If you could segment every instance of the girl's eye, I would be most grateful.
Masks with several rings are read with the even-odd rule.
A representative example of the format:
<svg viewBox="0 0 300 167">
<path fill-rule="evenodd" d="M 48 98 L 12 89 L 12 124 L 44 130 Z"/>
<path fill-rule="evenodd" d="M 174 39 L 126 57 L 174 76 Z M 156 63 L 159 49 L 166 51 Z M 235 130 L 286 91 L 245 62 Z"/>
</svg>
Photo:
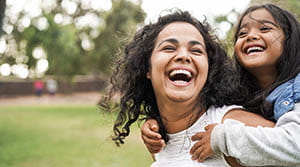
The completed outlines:
<svg viewBox="0 0 300 167">
<path fill-rule="evenodd" d="M 268 31 L 272 29 L 271 27 L 263 27 L 259 29 L 262 31 Z"/>
<path fill-rule="evenodd" d="M 242 38 L 246 36 L 247 32 L 245 31 L 241 31 L 238 33 L 238 37 Z"/>
</svg>

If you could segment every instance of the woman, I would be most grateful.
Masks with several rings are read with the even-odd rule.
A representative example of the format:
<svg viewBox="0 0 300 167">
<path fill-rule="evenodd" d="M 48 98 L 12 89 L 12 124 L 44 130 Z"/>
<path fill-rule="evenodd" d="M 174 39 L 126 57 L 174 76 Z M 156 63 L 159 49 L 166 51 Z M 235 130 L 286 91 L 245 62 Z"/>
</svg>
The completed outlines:
<svg viewBox="0 0 300 167">
<path fill-rule="evenodd" d="M 163 151 L 156 155 L 156 162 L 153 163 L 153 167 L 166 166 L 226 166 L 219 154 L 213 158 L 200 163 L 191 160 L 191 156 L 188 152 L 192 146 L 191 136 L 198 131 L 203 131 L 205 126 L 211 123 L 220 123 L 223 119 L 228 118 L 237 119 L 242 121 L 252 116 L 256 121 L 245 121 L 247 125 L 252 125 L 273 126 L 272 122 L 254 114 L 245 112 L 238 106 L 226 106 L 234 104 L 241 104 L 244 98 L 239 90 L 239 82 L 235 73 L 225 52 L 220 45 L 210 33 L 209 26 L 200 22 L 191 16 L 189 13 L 177 11 L 171 14 L 160 17 L 157 23 L 147 25 L 135 34 L 134 39 L 126 46 L 124 55 L 118 63 L 112 76 L 112 87 L 110 95 L 115 91 L 120 91 L 121 95 L 120 106 L 115 108 L 119 111 L 118 117 L 114 126 L 114 135 L 113 139 L 117 144 L 124 143 L 124 138 L 129 135 L 130 130 L 129 126 L 140 118 L 154 118 L 159 121 L 161 135 L 167 143 L 166 147 Z"/>
</svg>

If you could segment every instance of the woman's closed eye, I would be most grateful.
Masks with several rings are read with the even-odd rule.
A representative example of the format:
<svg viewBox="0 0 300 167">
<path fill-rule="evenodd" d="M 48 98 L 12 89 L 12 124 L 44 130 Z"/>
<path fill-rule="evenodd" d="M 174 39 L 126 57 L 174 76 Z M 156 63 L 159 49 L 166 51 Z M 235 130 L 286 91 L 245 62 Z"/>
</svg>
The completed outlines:
<svg viewBox="0 0 300 167">
<path fill-rule="evenodd" d="M 165 46 L 160 50 L 170 52 L 172 51 L 175 51 L 177 49 L 173 46 Z"/>
<path fill-rule="evenodd" d="M 203 53 L 204 52 L 200 49 L 194 48 L 195 49 L 191 49 L 191 52 L 198 55 Z"/>
</svg>

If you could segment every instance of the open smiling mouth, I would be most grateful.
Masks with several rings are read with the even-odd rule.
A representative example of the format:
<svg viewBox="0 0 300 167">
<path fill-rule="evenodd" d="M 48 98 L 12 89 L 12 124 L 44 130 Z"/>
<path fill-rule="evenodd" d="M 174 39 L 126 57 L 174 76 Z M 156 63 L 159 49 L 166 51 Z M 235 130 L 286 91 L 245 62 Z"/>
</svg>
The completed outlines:
<svg viewBox="0 0 300 167">
<path fill-rule="evenodd" d="M 244 52 L 248 54 L 260 52 L 262 52 L 267 48 L 259 46 L 254 46 L 256 47 L 250 47 L 245 49 Z"/>
<path fill-rule="evenodd" d="M 192 77 L 192 73 L 186 70 L 185 70 L 179 69 L 181 70 L 174 70 L 169 73 L 169 79 L 174 82 L 182 82 L 187 83 L 191 81 Z"/>
</svg>

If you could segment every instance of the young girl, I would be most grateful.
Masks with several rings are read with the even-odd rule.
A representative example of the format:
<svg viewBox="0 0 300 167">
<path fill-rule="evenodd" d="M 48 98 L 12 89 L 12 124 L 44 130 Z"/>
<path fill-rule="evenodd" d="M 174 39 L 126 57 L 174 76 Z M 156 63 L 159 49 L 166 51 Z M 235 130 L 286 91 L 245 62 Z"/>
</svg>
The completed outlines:
<svg viewBox="0 0 300 167">
<path fill-rule="evenodd" d="M 241 17 L 235 36 L 235 51 L 236 65 L 240 72 L 242 81 L 246 88 L 248 89 L 249 97 L 244 107 L 250 111 L 261 114 L 268 119 L 277 121 L 275 128 L 249 127 L 240 122 L 231 120 L 227 120 L 222 124 L 216 126 L 212 125 L 206 127 L 206 132 L 196 134 L 192 139 L 199 140 L 193 147 L 191 151 L 193 158 L 202 161 L 209 156 L 221 152 L 227 156 L 231 156 L 236 158 L 240 164 L 247 166 L 300 166 L 300 144 L 299 140 L 300 136 L 300 76 L 300 26 L 298 21 L 289 12 L 271 4 L 250 7 Z M 154 148 L 157 152 L 162 145 L 157 144 Z M 151 125 L 145 125 L 146 128 Z M 148 149 L 151 144 L 148 143 Z"/>
<path fill-rule="evenodd" d="M 147 25 L 135 34 L 134 39 L 126 46 L 124 55 L 118 63 L 112 76 L 112 96 L 113 91 L 121 91 L 121 96 L 120 107 L 114 108 L 119 110 L 118 116 L 114 128 L 114 135 L 113 139 L 117 144 L 124 143 L 124 138 L 130 134 L 130 125 L 142 117 L 150 117 L 158 120 L 162 136 L 167 143 L 165 149 L 155 156 L 156 160 L 152 166 L 155 167 L 171 167 L 175 166 L 179 167 L 208 166 L 225 166 L 220 155 L 216 155 L 209 159 L 202 162 L 192 161 L 189 151 L 194 143 L 190 140 L 192 135 L 202 130 L 203 132 L 205 126 L 211 123 L 219 123 L 225 118 L 229 118 L 242 120 L 252 116 L 256 121 L 246 121 L 246 125 L 252 125 L 261 124 L 264 126 L 274 126 L 272 122 L 268 121 L 257 115 L 239 110 L 240 106 L 225 106 L 232 104 L 241 104 L 243 97 L 238 89 L 239 87 L 237 76 L 231 65 L 226 53 L 215 40 L 214 36 L 210 35 L 210 30 L 207 24 L 203 24 L 191 16 L 189 13 L 177 11 L 173 13 L 159 18 L 157 23 Z M 238 119 L 236 114 L 230 113 L 239 113 Z"/>
</svg>

